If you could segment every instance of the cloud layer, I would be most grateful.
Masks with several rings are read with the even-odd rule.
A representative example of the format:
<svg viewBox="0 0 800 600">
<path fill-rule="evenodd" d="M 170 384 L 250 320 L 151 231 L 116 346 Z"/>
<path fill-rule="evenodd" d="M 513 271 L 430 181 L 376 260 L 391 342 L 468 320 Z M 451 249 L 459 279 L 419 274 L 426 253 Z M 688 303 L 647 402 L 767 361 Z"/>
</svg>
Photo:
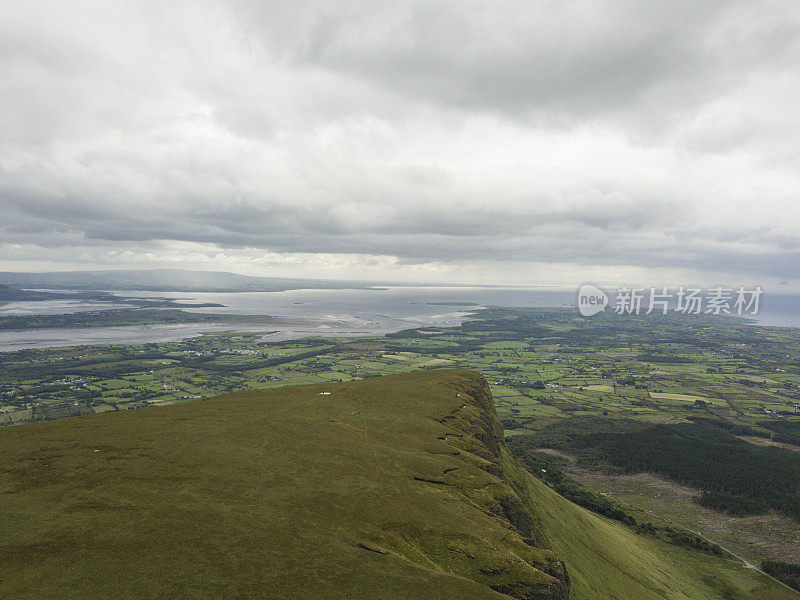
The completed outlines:
<svg viewBox="0 0 800 600">
<path fill-rule="evenodd" d="M 800 8 L 795 1 L 555 2 L 310 2 L 93 2 L 25 2 L 6 7 L 0 35 L 0 268 L 163 265 L 235 269 L 259 274 L 353 276 L 511 279 L 603 276 L 739 278 L 743 281 L 800 280 L 800 117 L 794 106 L 800 94 Z"/>
</svg>

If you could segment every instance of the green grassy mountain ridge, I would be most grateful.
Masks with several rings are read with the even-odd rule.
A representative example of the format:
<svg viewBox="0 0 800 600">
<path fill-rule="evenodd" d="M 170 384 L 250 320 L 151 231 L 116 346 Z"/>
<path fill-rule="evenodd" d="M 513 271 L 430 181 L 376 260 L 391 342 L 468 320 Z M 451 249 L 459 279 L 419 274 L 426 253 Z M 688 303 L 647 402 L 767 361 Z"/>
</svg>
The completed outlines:
<svg viewBox="0 0 800 600">
<path fill-rule="evenodd" d="M 507 451 L 486 381 L 478 373 L 458 370 L 416 372 L 361 381 L 235 393 L 188 403 L 8 427 L 0 431 L 0 598 L 168 598 L 293 599 L 298 598 L 609 599 L 795 599 L 799 596 L 734 560 L 710 556 L 658 542 L 575 506 L 528 474 Z"/>
</svg>

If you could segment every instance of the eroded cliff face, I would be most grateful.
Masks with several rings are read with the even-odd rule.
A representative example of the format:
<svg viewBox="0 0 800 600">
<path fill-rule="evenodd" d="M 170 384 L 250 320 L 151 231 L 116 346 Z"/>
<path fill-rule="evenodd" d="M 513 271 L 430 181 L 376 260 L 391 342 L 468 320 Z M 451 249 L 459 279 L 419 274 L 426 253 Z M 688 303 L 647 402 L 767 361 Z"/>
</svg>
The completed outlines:
<svg viewBox="0 0 800 600">
<path fill-rule="evenodd" d="M 458 405 L 440 419 L 440 423 L 450 431 L 437 438 L 452 447 L 460 459 L 488 474 L 490 480 L 481 486 L 461 486 L 461 491 L 467 499 L 483 511 L 500 519 L 509 532 L 505 539 L 528 568 L 509 568 L 498 555 L 496 567 L 480 568 L 481 580 L 493 589 L 515 598 L 526 599 L 569 599 L 570 582 L 565 564 L 546 547 L 539 520 L 531 509 L 532 503 L 526 501 L 526 488 L 521 468 L 505 447 L 502 425 L 497 416 L 488 383 L 479 373 L 454 370 L 452 385 Z M 542 573 L 550 579 L 543 581 Z"/>
</svg>

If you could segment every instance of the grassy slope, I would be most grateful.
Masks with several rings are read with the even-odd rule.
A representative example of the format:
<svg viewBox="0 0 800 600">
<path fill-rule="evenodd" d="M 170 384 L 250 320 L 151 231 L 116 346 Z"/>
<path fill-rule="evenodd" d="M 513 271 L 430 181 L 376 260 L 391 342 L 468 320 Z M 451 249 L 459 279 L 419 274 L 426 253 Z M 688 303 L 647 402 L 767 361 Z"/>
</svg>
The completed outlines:
<svg viewBox="0 0 800 600">
<path fill-rule="evenodd" d="M 561 564 L 552 552 L 531 546 L 549 544 L 568 565 L 574 599 L 652 598 L 731 599 L 798 598 L 758 574 L 728 562 L 652 541 L 576 507 L 521 470 L 506 451 L 485 383 L 479 376 L 462 370 L 405 374 L 347 384 L 329 384 L 233 394 L 191 403 L 4 428 L 0 439 L 0 598 L 439 598 L 502 599 L 501 590 L 519 597 L 564 597 Z"/>
<path fill-rule="evenodd" d="M 502 515 L 499 499 L 513 496 L 513 490 L 478 466 L 487 461 L 471 453 L 458 454 L 454 443 L 486 453 L 479 443 L 450 425 L 454 411 L 465 426 L 486 415 L 486 407 L 466 395 L 481 381 L 464 372 L 439 375 L 418 374 L 357 383 L 285 388 L 268 392 L 245 392 L 192 403 L 7 428 L 0 432 L 0 511 L 6 531 L 0 538 L 0 598 L 426 598 L 503 598 L 490 585 L 526 590 L 537 597 L 559 597 L 557 574 L 564 571 L 552 552 L 528 546 Z M 439 441 L 447 432 L 463 435 Z M 449 486 L 413 479 L 451 482 Z"/>
<path fill-rule="evenodd" d="M 746 599 L 800 599 L 796 593 L 776 583 L 754 570 L 745 568 L 739 560 L 722 559 L 666 544 L 645 536 L 637 535 L 619 523 L 599 517 L 569 502 L 534 480 L 534 506 L 539 509 L 545 532 L 557 554 L 565 559 L 572 584 L 572 599 L 636 600 L 673 599 L 697 600 L 723 598 L 731 600 Z"/>
</svg>

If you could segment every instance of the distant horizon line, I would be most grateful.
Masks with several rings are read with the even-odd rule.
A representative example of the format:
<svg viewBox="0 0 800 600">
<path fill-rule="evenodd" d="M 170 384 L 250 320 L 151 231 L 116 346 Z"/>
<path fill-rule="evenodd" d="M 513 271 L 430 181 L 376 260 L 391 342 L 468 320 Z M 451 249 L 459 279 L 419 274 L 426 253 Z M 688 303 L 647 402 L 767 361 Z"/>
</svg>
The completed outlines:
<svg viewBox="0 0 800 600">
<path fill-rule="evenodd" d="M 482 282 L 446 281 L 427 282 L 402 280 L 372 279 L 353 277 L 328 277 L 261 275 L 252 275 L 215 269 L 211 270 L 161 267 L 151 268 L 121 268 L 28 270 L 1 270 L 0 275 L 33 275 L 128 273 L 167 273 L 172 272 L 226 275 L 255 280 L 263 279 L 270 280 L 351 283 L 368 284 L 372 287 L 382 286 L 387 287 L 411 287 L 514 288 L 548 288 L 556 290 L 576 290 L 585 283 L 591 283 L 600 287 L 613 289 L 624 287 L 632 287 L 645 290 L 652 288 L 659 289 L 663 287 L 672 288 L 680 287 L 679 285 L 645 284 L 635 282 L 615 283 L 591 281 L 577 281 L 571 284 L 557 283 Z M 760 286 L 768 293 L 782 293 L 793 294 L 800 293 L 800 289 L 790 288 L 785 282 L 774 286 Z M 682 287 L 706 289 L 717 288 L 717 283 L 712 286 L 698 284 L 694 282 L 684 283 Z M 722 287 L 732 287 L 737 288 L 740 284 L 733 286 L 722 283 Z M 1 281 L 0 285 L 10 285 Z"/>
</svg>

